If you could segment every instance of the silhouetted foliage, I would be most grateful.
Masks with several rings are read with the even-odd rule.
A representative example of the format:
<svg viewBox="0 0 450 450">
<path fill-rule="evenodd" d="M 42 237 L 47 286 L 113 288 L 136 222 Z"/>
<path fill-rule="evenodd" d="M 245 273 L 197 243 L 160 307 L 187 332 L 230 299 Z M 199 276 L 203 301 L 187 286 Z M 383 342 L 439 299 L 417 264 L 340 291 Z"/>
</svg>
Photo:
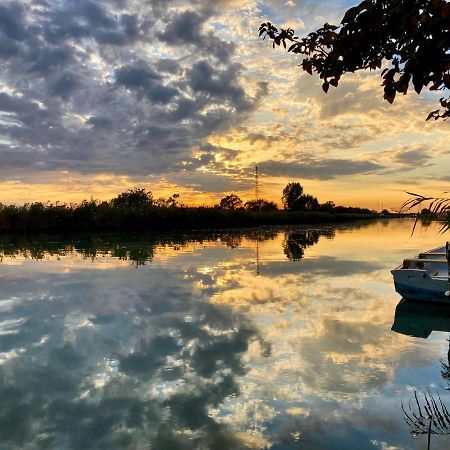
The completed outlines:
<svg viewBox="0 0 450 450">
<path fill-rule="evenodd" d="M 312 75 L 315 71 L 323 81 L 322 89 L 327 93 L 330 86 L 337 87 L 342 76 L 347 73 L 363 69 L 380 69 L 385 61 L 391 63 L 382 73 L 385 99 L 390 103 L 394 101 L 397 93 L 406 94 L 411 84 L 419 95 L 425 86 L 432 91 L 441 90 L 447 93 L 450 86 L 450 4 L 444 0 L 366 0 L 346 12 L 339 26 L 327 24 L 303 38 L 295 37 L 293 29 L 278 29 L 269 22 L 261 24 L 259 31 L 260 36 L 269 37 L 273 42 L 273 47 L 282 45 L 290 52 L 305 56 L 301 64 L 302 69 Z M 441 108 L 431 112 L 426 119 L 447 119 L 450 115 L 450 98 L 447 94 L 439 100 Z"/>
<path fill-rule="evenodd" d="M 231 194 L 226 196 L 220 200 L 219 207 L 225 209 L 235 210 L 241 207 L 242 207 L 243 203 L 241 199 L 235 194 Z"/>
<path fill-rule="evenodd" d="M 115 207 L 132 208 L 130 207 L 137 208 L 153 205 L 153 198 L 151 192 L 138 188 L 133 188 L 123 193 L 119 194 L 117 198 L 112 199 L 111 202 Z"/>
<path fill-rule="evenodd" d="M 328 201 L 324 203 L 319 205 L 317 209 L 317 210 L 323 212 L 332 212 L 335 208 L 336 206 L 334 202 L 332 201 Z"/>
<path fill-rule="evenodd" d="M 316 197 L 308 194 L 304 194 L 303 188 L 299 182 L 292 182 L 287 184 L 283 190 L 282 201 L 284 208 L 289 210 L 296 211 L 316 211 L 319 207 L 319 203 Z"/>
<path fill-rule="evenodd" d="M 317 212 L 277 210 L 274 203 L 263 200 L 258 202 L 252 201 L 245 205 L 247 209 L 228 210 L 210 207 L 161 207 L 153 205 L 140 208 L 118 208 L 107 202 L 85 202 L 79 205 L 55 205 L 49 204 L 35 209 L 34 204 L 21 206 L 0 204 L 0 232 L 35 232 L 104 231 L 131 231 L 157 229 L 194 229 L 240 227 L 251 227 L 263 225 L 305 224 L 361 220 L 377 217 L 371 210 L 360 208 L 337 207 L 333 212 Z"/>
<path fill-rule="evenodd" d="M 437 220 L 442 221 L 442 225 L 439 231 L 443 233 L 450 230 L 450 198 L 446 197 L 440 197 L 426 196 L 410 192 L 406 192 L 412 197 L 404 203 L 399 211 L 411 211 L 418 207 L 427 206 L 421 210 L 425 211 L 425 215 L 417 214 L 415 223 L 412 231 L 414 232 L 418 219 L 422 217 L 428 218 L 431 216 Z"/>
<path fill-rule="evenodd" d="M 317 200 L 311 196 L 304 196 L 307 204 L 309 200 L 310 205 L 299 211 L 280 211 L 275 203 L 262 199 L 252 200 L 245 203 L 244 207 L 233 208 L 239 204 L 240 199 L 235 196 L 223 203 L 229 207 L 190 207 L 179 202 L 179 194 L 174 194 L 167 198 L 153 199 L 151 192 L 137 187 L 119 195 L 111 201 L 85 200 L 78 204 L 69 204 L 34 203 L 21 206 L 0 204 L 0 232 L 45 232 L 76 231 L 109 231 L 159 229 L 195 229 L 237 227 L 250 227 L 262 225 L 280 225 L 287 224 L 349 221 L 369 218 L 374 213 L 368 209 L 339 207 L 322 212 L 316 212 Z"/>
<path fill-rule="evenodd" d="M 285 209 L 295 210 L 300 208 L 296 207 L 299 205 L 301 197 L 303 196 L 303 188 L 299 182 L 289 182 L 283 190 L 282 197 L 282 202 Z"/>
<path fill-rule="evenodd" d="M 171 208 L 184 207 L 186 206 L 181 203 L 180 203 L 178 199 L 179 199 L 180 195 L 176 193 L 166 199 L 162 197 L 161 197 L 154 201 L 154 205 L 161 208 Z"/>
<path fill-rule="evenodd" d="M 317 198 L 311 195 L 308 194 L 303 197 L 303 200 L 302 209 L 306 211 L 314 211 L 318 209 L 319 204 Z"/>
<path fill-rule="evenodd" d="M 244 208 L 249 211 L 274 211 L 278 210 L 278 209 L 277 205 L 273 202 L 262 199 L 257 199 L 248 201 L 244 204 Z"/>
</svg>

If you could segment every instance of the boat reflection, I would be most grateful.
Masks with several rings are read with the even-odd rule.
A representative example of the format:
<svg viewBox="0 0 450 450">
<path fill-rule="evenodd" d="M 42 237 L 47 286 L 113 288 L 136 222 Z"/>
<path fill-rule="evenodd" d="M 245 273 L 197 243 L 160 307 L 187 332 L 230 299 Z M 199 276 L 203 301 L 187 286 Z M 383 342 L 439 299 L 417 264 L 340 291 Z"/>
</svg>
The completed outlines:
<svg viewBox="0 0 450 450">
<path fill-rule="evenodd" d="M 431 448 L 432 436 L 448 436 L 450 432 L 450 415 L 448 406 L 444 403 L 439 393 L 431 391 L 429 386 L 426 392 L 419 392 L 414 388 L 409 401 L 402 400 L 401 405 L 404 420 L 410 430 L 411 435 L 415 436 L 422 435 L 427 436 L 427 449 Z M 402 299 L 396 307 L 395 317 L 392 328 L 394 332 L 414 337 L 428 338 L 433 331 L 450 332 L 450 311 L 447 305 L 439 303 L 431 303 L 406 299 Z M 441 360 L 441 377 L 448 382 L 450 378 L 450 348 L 446 360 Z"/>
<path fill-rule="evenodd" d="M 396 307 L 394 322 L 391 328 L 394 332 L 410 336 L 424 338 L 428 338 L 432 331 L 450 332 L 450 310 L 447 305 L 436 303 L 428 303 L 406 299 L 402 299 Z"/>
</svg>

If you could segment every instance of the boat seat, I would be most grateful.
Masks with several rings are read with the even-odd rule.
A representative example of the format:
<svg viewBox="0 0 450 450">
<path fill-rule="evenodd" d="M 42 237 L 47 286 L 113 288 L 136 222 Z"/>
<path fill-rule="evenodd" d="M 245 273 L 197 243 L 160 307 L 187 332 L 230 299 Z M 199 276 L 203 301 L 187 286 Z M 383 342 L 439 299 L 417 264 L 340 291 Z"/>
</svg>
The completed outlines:
<svg viewBox="0 0 450 450">
<path fill-rule="evenodd" d="M 446 257 L 446 253 L 419 253 L 418 257 L 420 258 L 418 259 L 424 258 L 428 259 L 429 258 L 441 257 L 441 256 L 445 258 Z"/>
<path fill-rule="evenodd" d="M 446 264 L 447 262 L 446 260 L 440 259 L 418 258 L 414 258 L 410 259 L 404 259 L 402 268 L 407 269 L 423 269 L 425 264 Z"/>
</svg>

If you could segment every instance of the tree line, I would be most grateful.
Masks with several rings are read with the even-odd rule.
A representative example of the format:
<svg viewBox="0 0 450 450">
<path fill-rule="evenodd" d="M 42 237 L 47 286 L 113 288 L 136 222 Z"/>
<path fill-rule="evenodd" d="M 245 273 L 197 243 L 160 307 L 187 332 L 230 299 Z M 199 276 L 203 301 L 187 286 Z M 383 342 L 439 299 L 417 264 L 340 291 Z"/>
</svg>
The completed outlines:
<svg viewBox="0 0 450 450">
<path fill-rule="evenodd" d="M 321 204 L 315 196 L 305 193 L 302 185 L 298 182 L 289 182 L 283 190 L 281 199 L 284 211 L 299 212 L 299 211 L 306 212 L 346 213 L 363 214 L 377 214 L 377 212 L 366 208 L 337 206 L 331 200 Z M 278 206 L 274 202 L 261 199 L 250 200 L 244 203 L 236 194 L 229 194 L 221 199 L 219 203 L 216 207 L 231 210 L 237 210 L 241 209 L 253 211 L 275 211 L 279 210 Z"/>
<path fill-rule="evenodd" d="M 166 198 L 162 197 L 155 198 L 151 192 L 142 188 L 134 188 L 120 194 L 109 201 L 102 201 L 93 199 L 85 200 L 78 204 L 46 203 L 39 202 L 26 204 L 21 206 L 0 204 L 0 232 L 53 232 L 76 231 L 108 231 L 164 229 L 198 229 L 236 227 L 250 227 L 262 225 L 277 225 L 303 223 L 338 222 L 376 217 L 377 213 L 366 208 L 335 206 L 333 202 L 319 203 L 315 197 L 304 193 L 301 184 L 294 181 L 286 186 L 282 194 L 283 209 L 279 209 L 274 202 L 263 199 L 250 200 L 244 203 L 236 194 L 229 194 L 222 198 L 219 203 L 212 207 L 202 206 L 193 207 L 184 204 L 177 193 Z"/>
</svg>

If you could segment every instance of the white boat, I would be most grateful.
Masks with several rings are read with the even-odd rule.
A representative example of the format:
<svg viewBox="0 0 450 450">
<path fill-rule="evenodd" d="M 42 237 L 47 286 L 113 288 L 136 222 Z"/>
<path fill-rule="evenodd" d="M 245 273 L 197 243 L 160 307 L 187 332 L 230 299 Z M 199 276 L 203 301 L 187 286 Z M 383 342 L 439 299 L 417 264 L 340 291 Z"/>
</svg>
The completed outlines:
<svg viewBox="0 0 450 450">
<path fill-rule="evenodd" d="M 408 299 L 425 301 L 450 303 L 449 268 L 450 270 L 449 253 L 449 246 L 447 242 L 446 246 L 436 248 L 424 253 L 420 253 L 417 257 L 410 259 L 404 259 L 402 266 L 390 271 L 393 275 L 395 288 L 398 293 L 404 298 Z"/>
</svg>

